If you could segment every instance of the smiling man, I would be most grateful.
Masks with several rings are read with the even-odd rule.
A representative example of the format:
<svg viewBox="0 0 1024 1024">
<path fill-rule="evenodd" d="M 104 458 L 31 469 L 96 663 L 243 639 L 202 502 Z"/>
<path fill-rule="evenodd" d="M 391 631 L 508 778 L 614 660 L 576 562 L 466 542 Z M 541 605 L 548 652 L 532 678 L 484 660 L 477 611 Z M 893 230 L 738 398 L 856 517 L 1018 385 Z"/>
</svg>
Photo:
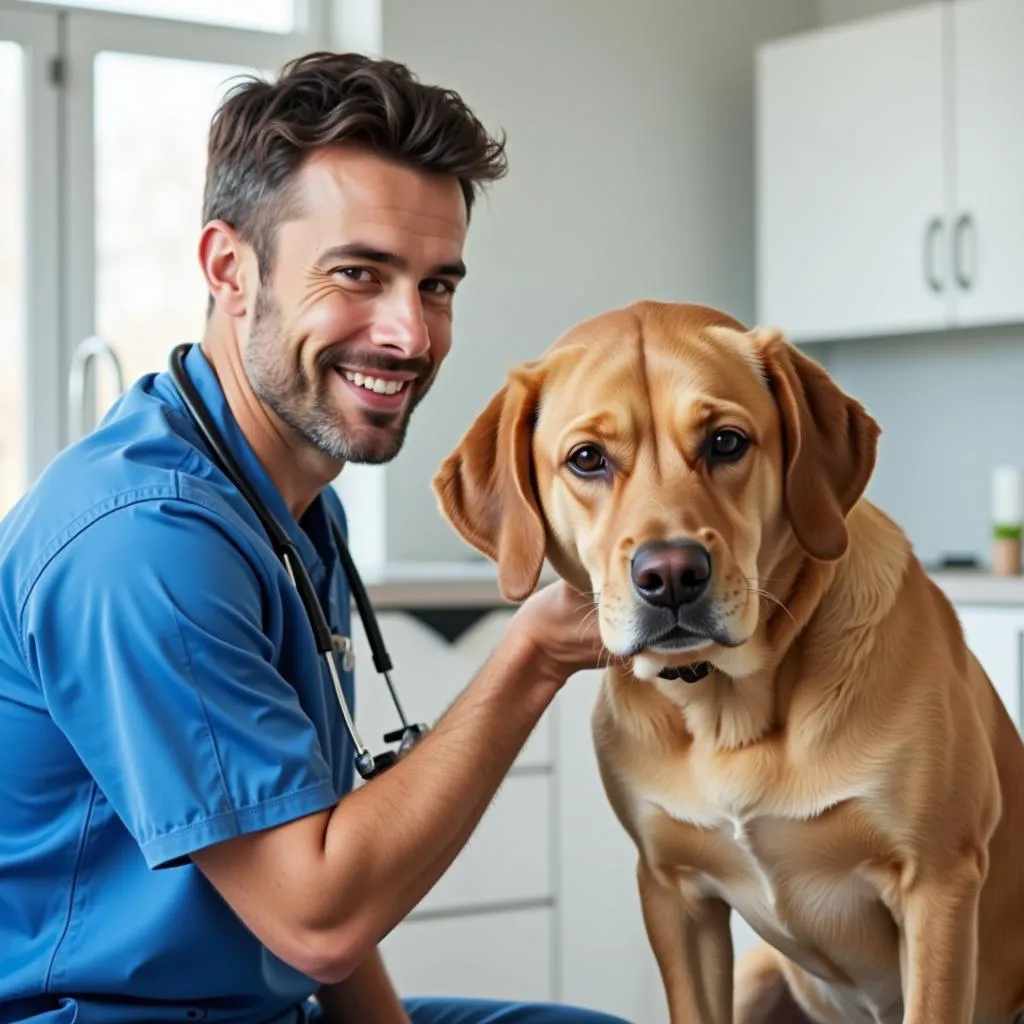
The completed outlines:
<svg viewBox="0 0 1024 1024">
<path fill-rule="evenodd" d="M 212 456 L 169 373 L 153 373 L 137 381 L 92 434 L 61 454 L 0 526 L 0 1018 L 54 1024 L 194 1020 L 275 1024 L 316 1020 L 366 1024 L 612 1020 L 574 1008 L 398 997 L 376 948 L 442 876 L 462 848 L 539 718 L 571 673 L 598 663 L 599 642 L 584 598 L 556 583 L 521 605 L 492 657 L 434 728 L 388 771 L 353 789 L 355 750 L 296 588 L 248 501 Z M 344 513 L 332 484 L 346 462 L 384 463 L 399 452 L 414 409 L 427 394 L 451 346 L 454 294 L 464 274 L 463 247 L 476 190 L 506 173 L 504 151 L 454 93 L 420 84 L 401 64 L 319 52 L 295 62 L 274 82 L 248 81 L 229 94 L 211 127 L 204 222 L 197 251 L 210 294 L 205 337 L 186 354 L 182 368 L 247 481 L 295 545 L 332 632 L 350 637 L 350 597 L 331 523 L 344 527 Z M 339 689 L 351 704 L 354 678 L 343 669 Z"/>
</svg>

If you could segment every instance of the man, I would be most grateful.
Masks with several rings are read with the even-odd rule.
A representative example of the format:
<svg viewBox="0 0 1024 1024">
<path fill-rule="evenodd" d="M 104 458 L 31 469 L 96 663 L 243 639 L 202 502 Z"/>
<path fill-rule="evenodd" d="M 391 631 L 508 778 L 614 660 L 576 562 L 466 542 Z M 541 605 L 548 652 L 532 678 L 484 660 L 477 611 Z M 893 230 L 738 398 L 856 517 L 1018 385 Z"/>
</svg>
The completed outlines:
<svg viewBox="0 0 1024 1024">
<path fill-rule="evenodd" d="M 330 1022 L 610 1020 L 567 1008 L 398 1000 L 375 948 L 440 878 L 464 845 L 535 723 L 569 675 L 598 661 L 598 635 L 582 628 L 587 601 L 557 584 L 522 604 L 493 657 L 431 732 L 391 769 L 353 791 L 353 750 L 298 595 L 251 507 L 217 467 L 166 372 L 137 381 L 93 434 L 58 456 L 0 530 L 0 1021 L 301 1021 L 322 1016 Z M 464 272 L 463 246 L 475 190 L 505 173 L 504 153 L 455 94 L 419 84 L 403 66 L 350 55 L 314 54 L 288 65 L 276 83 L 248 82 L 229 95 L 212 122 L 200 259 L 210 293 L 208 326 L 184 366 L 244 475 L 296 544 L 333 631 L 349 636 L 350 597 L 328 523 L 344 515 L 331 483 L 347 461 L 384 463 L 398 453 L 412 410 L 428 391 L 450 347 L 454 293 Z"/>
</svg>

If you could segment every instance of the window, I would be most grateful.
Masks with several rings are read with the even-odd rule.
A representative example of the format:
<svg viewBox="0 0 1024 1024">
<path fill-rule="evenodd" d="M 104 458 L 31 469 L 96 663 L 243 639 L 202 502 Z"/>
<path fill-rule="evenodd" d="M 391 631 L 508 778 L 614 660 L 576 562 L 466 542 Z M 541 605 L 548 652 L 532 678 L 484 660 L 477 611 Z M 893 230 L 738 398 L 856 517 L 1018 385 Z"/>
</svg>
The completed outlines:
<svg viewBox="0 0 1024 1024">
<path fill-rule="evenodd" d="M 197 258 L 209 122 L 216 106 L 240 75 L 272 76 L 290 59 L 331 45 L 329 0 L 25 0 L 0 0 L 0 301 L 0 515 L 4 515 L 47 463 L 101 417 L 116 395 L 116 384 L 128 386 L 144 373 L 163 370 L 172 345 L 201 337 L 208 297 Z"/>
<path fill-rule="evenodd" d="M 171 348 L 182 341 L 198 341 L 204 328 L 207 293 L 198 262 L 197 241 L 201 220 L 208 123 L 220 100 L 237 76 L 253 73 L 251 68 L 127 53 L 98 53 L 94 61 L 95 249 L 95 330 L 115 351 L 127 387 L 143 373 L 164 369 Z M 115 397 L 112 375 L 97 374 L 97 413 L 101 416 Z"/>
<path fill-rule="evenodd" d="M 63 6 L 74 7 L 229 26 L 280 33 L 291 33 L 299 27 L 296 15 L 296 0 L 63 0 Z M 47 0 L 29 0 L 29 2 L 41 3 Z"/>
<path fill-rule="evenodd" d="M 6 513 L 23 491 L 26 474 L 26 442 L 24 416 L 25 367 L 24 248 L 23 210 L 25 205 L 23 170 L 25 150 L 23 64 L 21 47 L 12 41 L 0 41 L 0 139 L 4 140 L 0 148 L 0 369 L 0 516 Z"/>
</svg>

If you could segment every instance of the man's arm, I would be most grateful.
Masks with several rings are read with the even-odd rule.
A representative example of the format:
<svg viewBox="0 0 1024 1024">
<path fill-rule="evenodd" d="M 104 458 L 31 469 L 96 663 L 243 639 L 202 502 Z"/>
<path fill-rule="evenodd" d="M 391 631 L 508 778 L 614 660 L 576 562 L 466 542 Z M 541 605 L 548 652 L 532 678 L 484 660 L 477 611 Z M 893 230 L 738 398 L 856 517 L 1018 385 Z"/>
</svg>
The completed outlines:
<svg viewBox="0 0 1024 1024">
<path fill-rule="evenodd" d="M 278 956 L 323 983 L 347 978 L 386 934 L 414 908 L 447 869 L 469 837 L 529 735 L 569 674 L 597 663 L 599 647 L 595 633 L 580 628 L 589 603 L 560 583 L 535 594 L 514 616 L 510 629 L 482 669 L 433 729 L 391 770 L 345 797 L 336 807 L 254 834 L 233 838 L 192 854 L 195 863 L 249 927 Z"/>
</svg>

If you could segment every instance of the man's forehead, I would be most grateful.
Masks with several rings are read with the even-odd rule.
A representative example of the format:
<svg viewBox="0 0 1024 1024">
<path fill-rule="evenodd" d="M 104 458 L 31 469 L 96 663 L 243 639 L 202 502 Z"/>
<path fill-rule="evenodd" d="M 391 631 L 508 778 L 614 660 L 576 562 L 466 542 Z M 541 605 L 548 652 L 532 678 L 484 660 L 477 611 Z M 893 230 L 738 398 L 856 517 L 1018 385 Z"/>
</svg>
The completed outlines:
<svg viewBox="0 0 1024 1024">
<path fill-rule="evenodd" d="M 348 220 L 360 219 L 383 223 L 401 222 L 417 230 L 457 240 L 465 236 L 468 220 L 462 188 L 456 178 L 429 174 L 412 167 L 390 161 L 363 150 L 350 147 L 332 147 L 311 156 L 299 171 L 297 183 L 302 202 L 308 215 L 339 216 Z"/>
</svg>

